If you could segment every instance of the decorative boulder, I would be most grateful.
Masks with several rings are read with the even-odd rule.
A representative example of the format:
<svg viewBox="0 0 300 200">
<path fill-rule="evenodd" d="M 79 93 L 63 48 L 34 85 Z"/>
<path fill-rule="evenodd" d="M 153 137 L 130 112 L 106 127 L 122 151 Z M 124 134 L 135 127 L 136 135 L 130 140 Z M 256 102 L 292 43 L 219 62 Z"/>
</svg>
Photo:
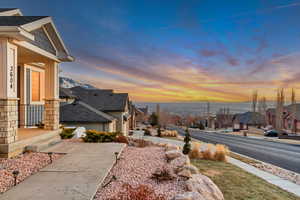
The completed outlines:
<svg viewBox="0 0 300 200">
<path fill-rule="evenodd" d="M 168 146 L 167 144 L 165 150 L 168 151 L 175 150 L 179 150 L 179 147 L 175 145 L 168 144 Z"/>
<path fill-rule="evenodd" d="M 172 160 L 179 157 L 183 156 L 182 152 L 177 150 L 170 150 L 172 151 L 168 151 L 165 153 L 168 160 Z"/>
<path fill-rule="evenodd" d="M 181 156 L 171 161 L 171 164 L 177 167 L 177 168 L 181 168 L 186 165 L 190 165 L 190 160 L 188 156 L 187 155 L 183 155 L 183 153 Z"/>
<path fill-rule="evenodd" d="M 207 200 L 197 192 L 186 192 L 182 194 L 177 194 L 174 198 L 173 200 Z"/>
<path fill-rule="evenodd" d="M 182 169 L 185 169 L 190 171 L 192 175 L 193 174 L 198 174 L 199 172 L 198 168 L 193 165 L 189 164 L 191 165 L 184 165 Z"/>
<path fill-rule="evenodd" d="M 180 176 L 186 178 L 191 178 L 192 176 L 192 172 L 191 174 L 190 170 L 185 169 L 181 170 L 178 174 L 178 176 Z"/>
<path fill-rule="evenodd" d="M 186 181 L 186 184 L 188 191 L 201 193 L 200 194 L 207 200 L 224 200 L 224 197 L 222 193 L 218 187 L 207 177 L 201 174 L 193 174 L 191 178 L 190 179 Z"/>
<path fill-rule="evenodd" d="M 164 143 L 157 143 L 157 146 L 160 147 L 166 147 L 166 144 Z"/>
</svg>

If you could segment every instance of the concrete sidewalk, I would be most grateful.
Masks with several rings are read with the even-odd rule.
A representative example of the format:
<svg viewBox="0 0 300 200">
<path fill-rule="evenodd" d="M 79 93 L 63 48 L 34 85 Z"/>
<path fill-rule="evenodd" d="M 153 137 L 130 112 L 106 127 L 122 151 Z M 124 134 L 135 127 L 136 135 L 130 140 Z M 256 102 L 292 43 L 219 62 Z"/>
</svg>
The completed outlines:
<svg viewBox="0 0 300 200">
<path fill-rule="evenodd" d="M 143 131 L 134 131 L 133 135 L 131 136 L 132 138 L 141 139 L 148 140 L 146 141 L 151 141 L 155 143 L 166 143 L 175 145 L 183 147 L 184 143 L 184 142 L 176 140 L 168 139 L 160 137 L 154 136 L 145 136 L 143 135 Z"/>
<path fill-rule="evenodd" d="M 74 143 L 64 142 L 45 150 L 49 152 L 66 153 L 63 157 L 56 161 L 52 164 L 47 166 L 37 173 L 31 176 L 21 183 L 11 189 L 0 196 L 0 200 L 57 200 L 92 200 L 98 188 L 115 162 L 115 152 L 121 153 L 125 145 L 116 143 Z"/>
</svg>

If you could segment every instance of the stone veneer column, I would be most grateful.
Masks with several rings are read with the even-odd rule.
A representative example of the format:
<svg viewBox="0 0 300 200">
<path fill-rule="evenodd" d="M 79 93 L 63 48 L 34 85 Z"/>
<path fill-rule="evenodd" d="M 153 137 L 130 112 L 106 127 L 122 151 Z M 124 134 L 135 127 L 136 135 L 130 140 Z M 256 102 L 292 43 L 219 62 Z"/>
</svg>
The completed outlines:
<svg viewBox="0 0 300 200">
<path fill-rule="evenodd" d="M 57 99 L 45 99 L 45 103 L 44 118 L 44 128 L 47 130 L 58 130 L 59 128 L 59 100 Z"/>
<path fill-rule="evenodd" d="M 18 99 L 0 99 L 0 144 L 9 144 L 15 142 L 17 139 L 18 116 Z"/>
</svg>

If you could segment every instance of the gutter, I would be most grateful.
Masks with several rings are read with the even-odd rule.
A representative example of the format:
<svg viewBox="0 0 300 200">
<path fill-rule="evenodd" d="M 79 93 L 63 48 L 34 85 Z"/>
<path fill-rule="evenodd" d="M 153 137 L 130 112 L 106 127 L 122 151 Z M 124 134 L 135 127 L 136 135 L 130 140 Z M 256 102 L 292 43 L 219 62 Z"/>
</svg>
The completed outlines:
<svg viewBox="0 0 300 200">
<path fill-rule="evenodd" d="M 21 28 L 17 26 L 0 26 L 0 36 L 9 37 L 15 38 L 22 41 L 34 41 L 35 38 L 34 35 L 33 35 L 22 28 Z"/>
</svg>

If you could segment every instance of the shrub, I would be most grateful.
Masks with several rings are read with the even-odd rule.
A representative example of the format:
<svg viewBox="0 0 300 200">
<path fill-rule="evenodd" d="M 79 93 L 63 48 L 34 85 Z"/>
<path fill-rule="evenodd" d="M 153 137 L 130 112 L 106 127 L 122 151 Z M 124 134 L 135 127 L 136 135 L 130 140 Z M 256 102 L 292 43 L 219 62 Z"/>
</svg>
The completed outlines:
<svg viewBox="0 0 300 200">
<path fill-rule="evenodd" d="M 201 130 L 205 130 L 205 126 L 201 123 L 199 125 L 199 129 Z"/>
<path fill-rule="evenodd" d="M 119 143 L 123 143 L 128 144 L 129 142 L 126 136 L 120 135 L 115 138 L 115 142 Z"/>
<path fill-rule="evenodd" d="M 147 185 L 143 185 L 141 184 L 136 187 L 132 187 L 131 185 L 127 184 L 123 184 L 122 187 L 121 191 L 115 196 L 107 200 L 166 200 L 166 197 L 160 194 L 156 194 L 154 190 L 154 189 Z"/>
<path fill-rule="evenodd" d="M 147 136 L 151 136 L 151 131 L 149 129 L 145 129 L 144 131 L 144 135 Z"/>
<path fill-rule="evenodd" d="M 178 136 L 178 132 L 175 130 L 164 130 L 166 131 L 161 131 L 161 136 L 164 137 L 177 137 Z"/>
<path fill-rule="evenodd" d="M 213 145 L 211 144 L 207 144 L 207 148 L 202 152 L 202 155 L 203 159 L 208 160 L 214 160 L 214 153 L 212 152 L 213 150 Z"/>
<path fill-rule="evenodd" d="M 202 145 L 198 142 L 193 142 L 192 145 L 192 149 L 189 154 L 189 157 L 192 159 L 201 159 L 203 156 L 200 148 L 201 146 Z"/>
<path fill-rule="evenodd" d="M 191 149 L 191 145 L 190 142 L 191 140 L 189 132 L 187 127 L 186 131 L 186 134 L 184 140 L 185 143 L 183 149 L 183 154 L 187 155 L 187 153 L 188 155 Z"/>
<path fill-rule="evenodd" d="M 157 180 L 158 182 L 172 180 L 176 177 L 175 176 L 172 170 L 172 168 L 169 168 L 164 166 L 162 169 L 156 169 L 156 171 L 152 174 L 151 178 Z"/>
<path fill-rule="evenodd" d="M 88 130 L 86 131 L 86 135 L 87 136 L 83 137 L 84 142 L 98 143 L 107 142 L 111 142 L 115 141 L 116 137 L 119 134 L 115 132 L 114 133 L 104 132 L 93 130 Z"/>
<path fill-rule="evenodd" d="M 219 161 L 225 162 L 227 161 L 227 157 L 225 157 L 229 154 L 229 150 L 228 147 L 224 146 L 226 145 L 217 144 L 216 147 L 216 148 L 214 156 L 214 160 Z"/>
<path fill-rule="evenodd" d="M 157 136 L 160 137 L 162 136 L 162 133 L 160 125 L 157 132 Z"/>
<path fill-rule="evenodd" d="M 147 146 L 147 142 L 145 140 L 139 139 L 135 142 L 137 143 L 137 147 L 143 148 Z"/>
<path fill-rule="evenodd" d="M 60 134 L 61 139 L 69 139 L 73 137 L 74 136 L 73 132 L 75 131 L 75 128 L 63 128 L 62 132 Z"/>
</svg>

